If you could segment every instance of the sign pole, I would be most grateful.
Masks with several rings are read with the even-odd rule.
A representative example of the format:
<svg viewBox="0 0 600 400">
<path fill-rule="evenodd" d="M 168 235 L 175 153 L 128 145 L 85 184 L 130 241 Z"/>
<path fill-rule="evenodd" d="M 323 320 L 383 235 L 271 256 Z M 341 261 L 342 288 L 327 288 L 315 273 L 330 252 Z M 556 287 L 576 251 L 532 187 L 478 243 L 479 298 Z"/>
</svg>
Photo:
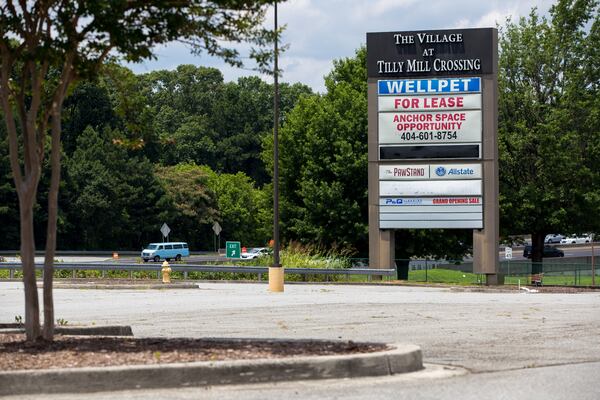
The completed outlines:
<svg viewBox="0 0 600 400">
<path fill-rule="evenodd" d="M 592 286 L 593 288 L 595 285 L 595 257 L 594 250 L 595 252 L 594 243 L 595 235 L 593 234 L 592 233 L 591 240 L 591 258 Z"/>
<path fill-rule="evenodd" d="M 278 132 L 279 112 L 278 61 L 278 42 L 277 1 L 274 1 L 274 30 L 275 34 L 274 53 L 274 137 L 273 145 L 274 149 L 273 195 L 274 207 L 273 239 L 274 241 L 273 248 L 273 263 L 269 269 L 269 292 L 284 292 L 284 275 L 283 268 L 280 262 L 279 252 L 280 248 L 279 235 L 279 175 Z"/>
</svg>

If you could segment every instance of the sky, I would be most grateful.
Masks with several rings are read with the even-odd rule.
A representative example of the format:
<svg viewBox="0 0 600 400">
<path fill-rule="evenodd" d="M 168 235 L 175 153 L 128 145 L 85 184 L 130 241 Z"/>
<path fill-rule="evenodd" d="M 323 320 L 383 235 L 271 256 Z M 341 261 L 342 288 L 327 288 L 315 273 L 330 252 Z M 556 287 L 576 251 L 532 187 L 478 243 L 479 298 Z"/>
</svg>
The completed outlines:
<svg viewBox="0 0 600 400">
<path fill-rule="evenodd" d="M 282 54 L 279 63 L 283 73 L 281 81 L 290 83 L 301 82 L 320 92 L 325 92 L 323 77 L 332 70 L 333 60 L 353 57 L 357 48 L 366 43 L 366 32 L 378 32 L 443 29 L 491 27 L 504 25 L 507 18 L 514 20 L 529 14 L 532 8 L 536 6 L 540 14 L 546 14 L 554 1 L 549 0 L 357 0 L 290 0 L 278 5 L 278 24 L 287 26 L 280 41 L 290 47 Z M 157 59 L 138 64 L 125 64 L 137 74 L 164 69 L 172 70 L 181 64 L 192 64 L 220 69 L 226 81 L 237 80 L 240 76 L 257 75 L 254 71 L 229 66 L 221 60 L 203 54 L 199 56 L 192 55 L 189 49 L 181 43 L 171 43 L 156 49 Z M 266 16 L 265 27 L 273 27 L 273 12 L 271 8 Z"/>
</svg>

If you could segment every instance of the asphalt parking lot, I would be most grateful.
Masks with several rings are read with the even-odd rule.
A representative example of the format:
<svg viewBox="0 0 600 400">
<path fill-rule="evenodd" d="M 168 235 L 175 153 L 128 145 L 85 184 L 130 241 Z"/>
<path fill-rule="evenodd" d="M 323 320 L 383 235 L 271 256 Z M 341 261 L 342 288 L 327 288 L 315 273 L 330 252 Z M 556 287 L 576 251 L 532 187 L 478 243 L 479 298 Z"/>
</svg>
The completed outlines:
<svg viewBox="0 0 600 400">
<path fill-rule="evenodd" d="M 283 294 L 268 293 L 266 284 L 199 283 L 199 290 L 100 290 L 56 289 L 55 294 L 55 315 L 71 324 L 131 325 L 136 336 L 160 336 L 349 339 L 353 340 L 416 344 L 422 347 L 425 362 L 465 368 L 469 373 L 460 377 L 446 378 L 444 385 L 459 391 L 464 388 L 465 398 L 470 398 L 463 381 L 474 390 L 479 387 L 492 389 L 490 398 L 521 398 L 496 396 L 527 394 L 531 398 L 574 398 L 568 385 L 576 385 L 579 398 L 597 398 L 600 391 L 596 378 L 600 375 L 600 292 L 570 294 L 501 292 L 466 292 L 445 288 L 350 285 L 317 285 L 287 284 Z M 222 398 L 260 398 L 261 393 L 275 396 L 297 393 L 302 382 L 256 386 L 252 389 L 220 388 L 202 389 L 203 393 Z M 0 283 L 0 322 L 11 322 L 16 315 L 23 315 L 23 298 L 22 283 Z M 458 398 L 437 396 L 440 387 L 417 375 L 410 385 L 402 385 L 395 391 L 381 391 L 379 398 L 396 398 L 405 388 L 412 398 Z M 334 398 L 344 393 L 344 382 L 310 383 L 311 392 L 305 398 Z M 358 379 L 355 393 L 367 393 L 370 384 L 396 385 L 400 378 Z M 191 398 L 196 394 L 192 388 L 171 393 Z M 149 392 L 146 397 L 161 397 L 159 392 Z M 508 387 L 499 384 L 511 381 Z M 547 385 L 537 385 L 547 379 Z"/>
</svg>

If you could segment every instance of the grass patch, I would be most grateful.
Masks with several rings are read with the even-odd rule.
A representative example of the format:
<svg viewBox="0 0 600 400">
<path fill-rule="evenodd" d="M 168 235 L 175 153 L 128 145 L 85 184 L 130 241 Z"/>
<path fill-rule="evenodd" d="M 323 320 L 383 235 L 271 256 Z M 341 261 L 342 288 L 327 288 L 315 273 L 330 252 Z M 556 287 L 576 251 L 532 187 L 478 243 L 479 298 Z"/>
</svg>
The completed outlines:
<svg viewBox="0 0 600 400">
<path fill-rule="evenodd" d="M 440 283 L 466 285 L 481 284 L 482 275 L 465 272 L 436 268 L 437 269 L 409 271 L 409 281 L 423 282 Z"/>
</svg>

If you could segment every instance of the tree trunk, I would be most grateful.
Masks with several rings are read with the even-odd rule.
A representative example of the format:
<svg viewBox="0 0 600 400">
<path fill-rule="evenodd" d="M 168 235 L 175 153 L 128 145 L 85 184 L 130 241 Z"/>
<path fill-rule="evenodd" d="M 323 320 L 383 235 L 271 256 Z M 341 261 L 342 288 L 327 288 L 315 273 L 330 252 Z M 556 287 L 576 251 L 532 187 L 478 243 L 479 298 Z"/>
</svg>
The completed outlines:
<svg viewBox="0 0 600 400">
<path fill-rule="evenodd" d="M 57 233 L 58 196 L 60 179 L 60 139 L 61 131 L 60 110 L 53 112 L 52 119 L 51 169 L 51 180 L 48 198 L 48 210 L 47 235 L 45 252 L 44 271 L 43 301 L 44 303 L 44 321 L 43 336 L 45 340 L 52 341 L 54 333 L 53 283 L 54 266 L 53 266 L 56 247 Z"/>
<path fill-rule="evenodd" d="M 532 257 L 532 274 L 538 274 L 543 272 L 542 263 L 543 259 L 543 255 L 544 241 L 546 234 L 544 233 L 532 233 L 532 247 L 531 251 Z"/>
<path fill-rule="evenodd" d="M 25 297 L 25 322 L 26 340 L 33 341 L 37 340 L 40 336 L 39 306 L 35 268 L 35 246 L 33 222 L 33 206 L 36 190 L 27 189 L 19 194 L 21 247 L 21 256 Z"/>
</svg>

